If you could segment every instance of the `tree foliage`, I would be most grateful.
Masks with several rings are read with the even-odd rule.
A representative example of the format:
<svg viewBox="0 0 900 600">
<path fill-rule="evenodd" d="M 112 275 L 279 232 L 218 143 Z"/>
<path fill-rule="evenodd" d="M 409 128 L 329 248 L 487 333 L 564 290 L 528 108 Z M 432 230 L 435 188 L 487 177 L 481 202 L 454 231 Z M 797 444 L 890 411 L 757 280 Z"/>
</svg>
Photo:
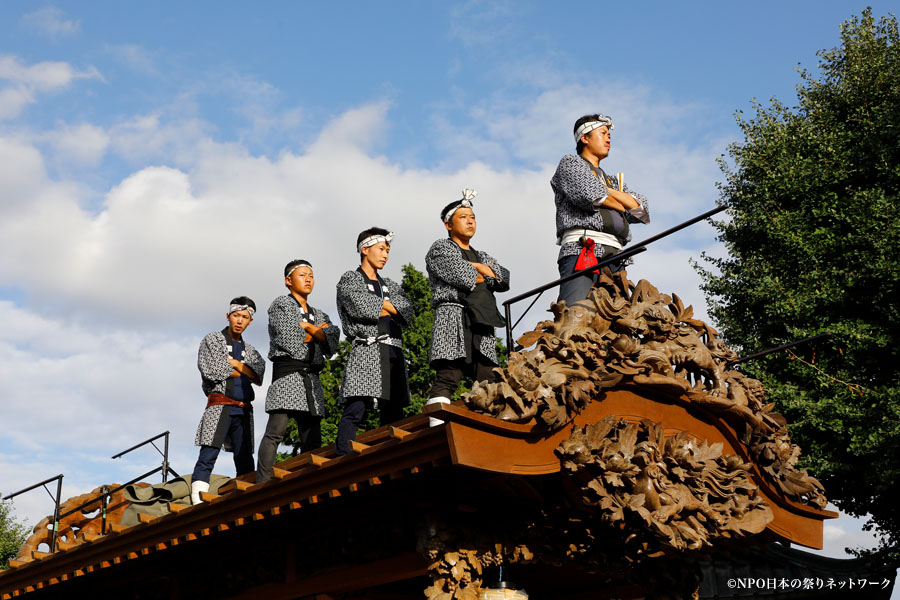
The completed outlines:
<svg viewBox="0 0 900 600">
<path fill-rule="evenodd" d="M 875 19 L 869 9 L 841 25 L 841 47 L 819 52 L 819 73 L 800 70 L 797 107 L 788 108 L 774 98 L 768 106 L 756 104 L 753 118 L 736 117 L 745 139 L 728 147 L 732 165 L 720 161 L 726 180 L 720 185 L 721 201 L 727 205 L 729 218 L 715 225 L 729 256 L 705 259 L 715 268 L 698 267 L 713 316 L 726 339 L 748 353 L 827 331 L 834 334 L 830 341 L 746 363 L 746 371 L 761 379 L 792 426 L 792 437 L 803 447 L 805 464 L 822 479 L 830 499 L 847 514 L 872 516 L 867 526 L 884 535 L 880 551 L 897 560 L 900 546 L 900 515 L 894 505 L 900 482 L 900 316 L 898 305 L 900 269 L 900 41 L 895 17 Z"/>
<path fill-rule="evenodd" d="M 14 518 L 12 505 L 11 501 L 0 501 L 0 569 L 6 569 L 8 566 L 8 561 L 16 556 L 21 546 L 25 541 L 29 531 L 28 527 L 20 523 Z"/>
</svg>

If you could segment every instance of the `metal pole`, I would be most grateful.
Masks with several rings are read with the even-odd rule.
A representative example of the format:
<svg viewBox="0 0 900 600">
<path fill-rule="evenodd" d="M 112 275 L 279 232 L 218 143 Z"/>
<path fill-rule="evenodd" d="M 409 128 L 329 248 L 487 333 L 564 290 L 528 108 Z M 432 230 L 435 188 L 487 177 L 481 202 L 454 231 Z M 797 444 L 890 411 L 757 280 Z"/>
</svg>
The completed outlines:
<svg viewBox="0 0 900 600">
<path fill-rule="evenodd" d="M 53 527 L 49 544 L 51 554 L 55 551 L 57 533 L 59 528 L 59 519 L 61 518 L 59 514 L 61 494 L 61 489 L 63 474 L 55 476 L 8 495 L 3 498 L 3 500 L 8 500 L 19 495 L 32 490 L 38 487 L 44 487 L 45 491 L 54 498 L 55 505 L 53 516 Z M 45 486 L 53 480 L 57 480 L 57 490 L 55 498 Z"/>
<path fill-rule="evenodd" d="M 128 449 L 121 452 L 111 457 L 114 459 L 118 458 L 138 448 L 154 441 L 159 438 L 167 435 L 170 431 L 166 431 L 133 446 Z"/>
<path fill-rule="evenodd" d="M 731 364 L 735 365 L 743 362 L 771 354 L 778 351 L 787 349 L 802 344 L 812 342 L 817 340 L 830 338 L 832 334 L 829 332 L 824 333 L 798 340 L 772 348 L 758 352 L 739 358 Z"/>
<path fill-rule="evenodd" d="M 512 335 L 512 328 L 510 324 L 510 306 L 535 294 L 539 293 L 573 279 L 595 272 L 610 264 L 646 251 L 646 246 L 661 239 L 725 210 L 728 205 L 721 205 L 660 233 L 650 237 L 616 255 L 600 261 L 595 265 L 542 285 L 529 291 L 506 300 L 503 304 L 506 310 L 507 322 L 507 344 L 511 352 L 513 348 Z M 524 317 L 527 309 L 520 319 Z"/>
<path fill-rule="evenodd" d="M 167 483 L 168 467 L 169 435 L 169 430 L 165 432 L 164 452 L 162 466 L 162 483 Z"/>
<path fill-rule="evenodd" d="M 513 350 L 512 331 L 513 330 L 511 320 L 511 305 L 507 303 L 504 303 L 504 308 L 506 324 L 506 328 L 507 350 L 510 354 Z"/>
<path fill-rule="evenodd" d="M 103 486 L 101 490 L 102 495 L 101 506 L 101 519 L 101 535 L 105 535 L 106 531 L 107 517 L 107 513 L 109 497 L 109 489 L 107 486 Z"/>
<path fill-rule="evenodd" d="M 59 516 L 61 492 L 61 488 L 63 476 L 61 473 L 57 480 L 57 491 L 55 499 L 55 503 L 53 521 L 53 528 L 51 536 L 50 549 L 50 553 L 54 553 L 55 551 L 59 527 Z"/>
</svg>

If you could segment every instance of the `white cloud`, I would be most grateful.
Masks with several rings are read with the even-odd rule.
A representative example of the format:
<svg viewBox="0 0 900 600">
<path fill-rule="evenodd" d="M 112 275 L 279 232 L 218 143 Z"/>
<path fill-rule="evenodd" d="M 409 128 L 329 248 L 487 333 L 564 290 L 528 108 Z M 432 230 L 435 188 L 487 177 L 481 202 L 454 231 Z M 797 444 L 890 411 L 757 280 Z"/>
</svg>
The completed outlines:
<svg viewBox="0 0 900 600">
<path fill-rule="evenodd" d="M 76 80 L 83 79 L 97 79 L 102 81 L 103 77 L 95 67 L 89 67 L 83 71 L 74 68 L 66 62 L 48 61 L 27 65 L 20 62 L 16 57 L 8 55 L 0 55 L 0 82 L 7 81 L 6 85 L 0 89 L 0 119 L 8 119 L 18 116 L 25 106 L 35 102 L 37 93 L 53 93 L 63 90 Z"/>
<path fill-rule="evenodd" d="M 21 23 L 28 28 L 38 32 L 49 37 L 58 37 L 72 35 L 81 31 L 81 25 L 79 20 L 69 19 L 65 19 L 65 12 L 58 8 L 52 6 L 48 6 L 24 15 L 21 19 Z"/>
<path fill-rule="evenodd" d="M 50 134 L 49 138 L 61 160 L 73 163 L 77 166 L 96 166 L 106 153 L 111 141 L 110 136 L 105 129 L 88 123 L 81 123 L 76 125 L 63 124 Z"/>
</svg>

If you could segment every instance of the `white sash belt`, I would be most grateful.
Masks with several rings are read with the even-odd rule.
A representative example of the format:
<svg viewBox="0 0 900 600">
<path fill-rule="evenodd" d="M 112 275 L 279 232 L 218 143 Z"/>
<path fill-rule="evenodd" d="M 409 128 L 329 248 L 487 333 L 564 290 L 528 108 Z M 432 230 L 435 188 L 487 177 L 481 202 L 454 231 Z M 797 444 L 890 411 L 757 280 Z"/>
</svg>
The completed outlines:
<svg viewBox="0 0 900 600">
<path fill-rule="evenodd" d="M 597 244 L 608 246 L 618 249 L 624 248 L 619 241 L 614 235 L 584 228 L 572 228 L 564 231 L 562 235 L 557 241 L 557 245 L 561 245 L 569 243 L 580 243 L 582 237 L 590 238 Z"/>
</svg>

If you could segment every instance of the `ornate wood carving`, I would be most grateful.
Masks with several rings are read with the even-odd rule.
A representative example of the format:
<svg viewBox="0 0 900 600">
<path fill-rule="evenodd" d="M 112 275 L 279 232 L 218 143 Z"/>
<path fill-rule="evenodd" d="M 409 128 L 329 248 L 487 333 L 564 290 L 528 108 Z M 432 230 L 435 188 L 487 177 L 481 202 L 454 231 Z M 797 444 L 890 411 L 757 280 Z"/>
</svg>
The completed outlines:
<svg viewBox="0 0 900 600">
<path fill-rule="evenodd" d="M 465 401 L 469 409 L 518 423 L 536 419 L 552 431 L 563 427 L 591 401 L 601 401 L 605 389 L 627 382 L 701 406 L 733 427 L 761 470 L 786 497 L 824 509 L 827 503 L 821 483 L 796 466 L 800 449 L 790 441 L 784 418 L 767 403 L 762 383 L 728 366 L 737 359 L 711 326 L 693 317 L 693 308 L 684 306 L 679 296 L 662 294 L 645 279 L 634 285 L 623 271 L 612 275 L 606 268 L 587 300 L 567 306 L 565 302 L 551 305 L 554 321 L 544 321 L 517 341 L 527 350 L 512 353 L 496 384 L 476 382 Z"/>
<path fill-rule="evenodd" d="M 102 521 L 100 496 L 104 487 L 111 489 L 118 487 L 118 483 L 105 486 L 99 486 L 90 492 L 70 498 L 60 504 L 59 514 L 63 515 L 93 498 L 97 500 L 78 511 L 61 518 L 56 541 L 62 547 L 70 547 L 84 543 L 85 537 L 80 534 L 97 535 L 101 533 Z M 17 559 L 29 562 L 42 543 L 49 547 L 53 528 L 52 515 L 41 520 L 34 528 L 32 533 L 20 548 Z M 120 489 L 109 497 L 107 509 L 107 526 L 113 523 L 118 523 L 128 503 L 124 498 L 123 493 Z"/>
<path fill-rule="evenodd" d="M 557 449 L 565 470 L 579 482 L 583 504 L 599 509 L 603 523 L 628 531 L 638 554 L 651 557 L 661 556 L 665 550 L 698 550 L 710 547 L 717 538 L 736 538 L 760 533 L 772 519 L 772 511 L 750 479 L 749 466 L 733 455 L 722 456 L 722 445 L 698 441 L 684 432 L 666 439 L 661 424 L 648 421 L 633 423 L 610 416 L 595 424 L 576 429 Z"/>
</svg>

